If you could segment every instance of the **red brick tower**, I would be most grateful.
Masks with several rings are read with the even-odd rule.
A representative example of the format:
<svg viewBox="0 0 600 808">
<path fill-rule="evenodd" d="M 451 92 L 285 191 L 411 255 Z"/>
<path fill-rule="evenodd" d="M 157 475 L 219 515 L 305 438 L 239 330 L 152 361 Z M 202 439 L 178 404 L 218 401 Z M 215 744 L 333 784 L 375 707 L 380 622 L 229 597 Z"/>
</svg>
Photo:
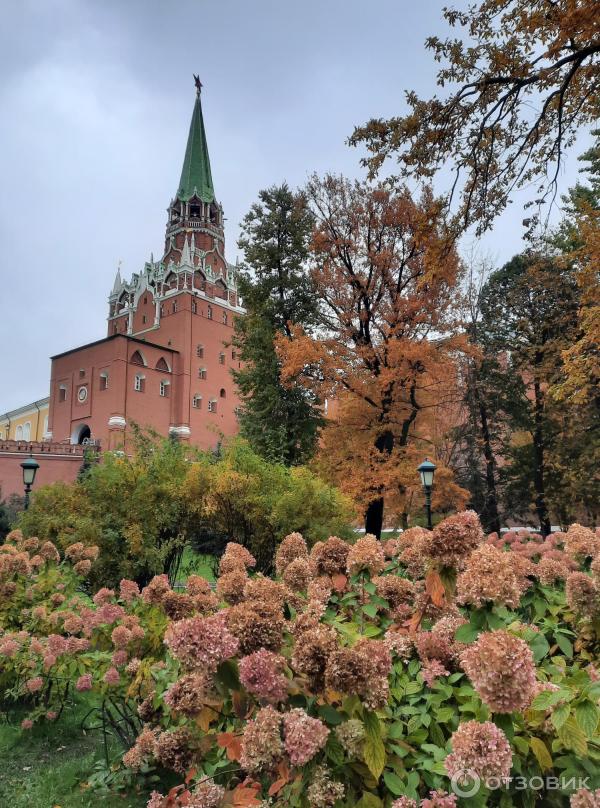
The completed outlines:
<svg viewBox="0 0 600 808">
<path fill-rule="evenodd" d="M 224 252 L 223 209 L 215 198 L 201 104 L 199 80 L 178 191 L 169 206 L 164 253 L 159 261 L 152 259 L 128 282 L 122 280 L 119 270 L 109 299 L 108 338 L 52 358 L 52 371 L 49 437 L 78 443 L 83 437 L 100 440 L 104 448 L 113 448 L 124 441 L 126 429 L 133 421 L 206 448 L 214 446 L 222 437 L 237 432 L 236 408 L 239 402 L 229 370 L 239 364 L 230 344 L 235 317 L 243 313 L 237 296 L 235 267 L 227 262 Z"/>
</svg>

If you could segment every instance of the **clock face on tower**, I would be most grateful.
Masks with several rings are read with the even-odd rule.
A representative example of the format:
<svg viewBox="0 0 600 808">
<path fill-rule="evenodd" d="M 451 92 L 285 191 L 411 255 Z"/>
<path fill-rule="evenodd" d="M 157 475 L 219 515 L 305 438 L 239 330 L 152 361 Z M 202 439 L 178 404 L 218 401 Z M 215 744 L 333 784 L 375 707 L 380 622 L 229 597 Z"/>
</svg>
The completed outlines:
<svg viewBox="0 0 600 808">
<path fill-rule="evenodd" d="M 88 395 L 88 391 L 86 386 L 81 386 L 78 391 L 78 400 L 82 403 L 86 401 Z"/>
</svg>

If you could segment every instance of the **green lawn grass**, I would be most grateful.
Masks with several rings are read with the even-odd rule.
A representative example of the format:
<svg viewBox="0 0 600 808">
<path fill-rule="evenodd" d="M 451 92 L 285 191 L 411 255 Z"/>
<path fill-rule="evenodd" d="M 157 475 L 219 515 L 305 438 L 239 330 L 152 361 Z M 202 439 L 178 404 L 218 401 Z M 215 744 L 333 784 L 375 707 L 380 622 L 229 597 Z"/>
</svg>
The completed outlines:
<svg viewBox="0 0 600 808">
<path fill-rule="evenodd" d="M 212 582 L 215 580 L 212 563 L 214 560 L 213 556 L 200 554 L 189 546 L 184 549 L 181 562 L 179 578 L 183 581 L 191 574 L 199 575 Z"/>
<path fill-rule="evenodd" d="M 118 808 L 141 808 L 147 804 L 147 795 L 126 794 L 94 790 L 87 787 L 88 778 L 93 774 L 96 763 L 102 760 L 104 753 L 101 733 L 97 731 L 84 731 L 80 724 L 87 710 L 83 705 L 71 713 L 64 715 L 55 724 L 43 723 L 37 725 L 30 731 L 21 731 L 19 724 L 21 716 L 11 714 L 11 724 L 0 720 L 0 806 L 6 808 Z"/>
</svg>

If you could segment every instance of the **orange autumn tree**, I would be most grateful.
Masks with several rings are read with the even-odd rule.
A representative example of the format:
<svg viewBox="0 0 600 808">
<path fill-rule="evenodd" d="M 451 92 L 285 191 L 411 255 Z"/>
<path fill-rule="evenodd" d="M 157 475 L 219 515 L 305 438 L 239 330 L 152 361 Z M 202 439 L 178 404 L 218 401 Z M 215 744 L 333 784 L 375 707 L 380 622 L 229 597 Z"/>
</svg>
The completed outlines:
<svg viewBox="0 0 600 808">
<path fill-rule="evenodd" d="M 316 220 L 311 249 L 311 274 L 320 305 L 320 331 L 310 336 L 293 327 L 291 337 L 279 337 L 277 349 L 282 363 L 282 377 L 316 390 L 321 398 L 333 399 L 316 462 L 340 487 L 365 506 L 365 530 L 380 537 L 386 501 L 393 514 L 406 514 L 417 483 L 415 467 L 425 454 L 435 455 L 435 442 L 445 407 L 451 407 L 456 397 L 456 355 L 462 348 L 461 338 L 454 335 L 452 318 L 461 265 L 446 231 L 441 203 L 427 190 L 416 203 L 406 187 L 393 193 L 383 187 L 329 175 L 323 178 L 312 177 L 306 192 Z M 452 483 L 449 470 L 440 465 L 437 490 L 438 505 L 461 506 L 467 493 Z"/>
<path fill-rule="evenodd" d="M 353 145 L 364 144 L 370 153 L 365 162 L 375 175 L 388 158 L 397 160 L 399 177 L 428 181 L 442 169 L 449 174 L 448 202 L 454 202 L 455 224 L 462 230 L 474 224 L 479 233 L 490 228 L 494 220 L 508 205 L 513 191 L 538 185 L 535 203 L 540 204 L 550 195 L 553 199 L 566 151 L 574 142 L 578 129 L 597 122 L 600 81 L 600 17 L 598 0 L 480 0 L 442 9 L 443 20 L 454 29 L 449 37 L 428 36 L 426 46 L 440 66 L 437 76 L 438 93 L 423 99 L 412 90 L 406 94 L 408 113 L 388 119 L 374 119 L 355 130 L 350 140 Z M 533 227 L 536 216 L 524 221 Z"/>
</svg>

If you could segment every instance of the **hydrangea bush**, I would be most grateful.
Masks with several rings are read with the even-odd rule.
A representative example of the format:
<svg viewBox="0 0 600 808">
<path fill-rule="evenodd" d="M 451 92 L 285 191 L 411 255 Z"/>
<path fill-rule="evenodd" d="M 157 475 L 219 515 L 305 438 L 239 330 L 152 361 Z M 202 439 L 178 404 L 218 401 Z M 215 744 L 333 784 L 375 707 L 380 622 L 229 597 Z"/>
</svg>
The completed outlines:
<svg viewBox="0 0 600 808">
<path fill-rule="evenodd" d="M 383 544 L 367 535 L 350 544 L 334 536 L 309 550 L 300 533 L 290 534 L 277 549 L 274 580 L 254 573 L 255 560 L 244 546 L 228 544 L 214 593 L 203 579 L 191 576 L 184 591 L 173 592 L 165 576 L 157 576 L 143 589 L 124 579 L 118 590 L 100 589 L 90 601 L 79 590 L 95 551 L 73 544 L 62 561 L 54 547 L 14 534 L 0 551 L 0 669 L 12 695 L 32 705 L 24 730 L 37 721 L 55 720 L 76 693 L 97 699 L 105 720 L 124 741 L 123 765 L 136 777 L 153 771 L 159 782 L 148 803 L 149 808 L 247 806 L 282 808 L 399 808 L 502 805 L 597 805 L 600 783 L 599 699 L 600 541 L 597 533 L 577 525 L 547 539 L 519 534 L 485 537 L 475 514 L 469 512 L 449 517 L 431 533 L 416 527 Z M 522 777 L 537 785 L 525 790 Z"/>
</svg>

